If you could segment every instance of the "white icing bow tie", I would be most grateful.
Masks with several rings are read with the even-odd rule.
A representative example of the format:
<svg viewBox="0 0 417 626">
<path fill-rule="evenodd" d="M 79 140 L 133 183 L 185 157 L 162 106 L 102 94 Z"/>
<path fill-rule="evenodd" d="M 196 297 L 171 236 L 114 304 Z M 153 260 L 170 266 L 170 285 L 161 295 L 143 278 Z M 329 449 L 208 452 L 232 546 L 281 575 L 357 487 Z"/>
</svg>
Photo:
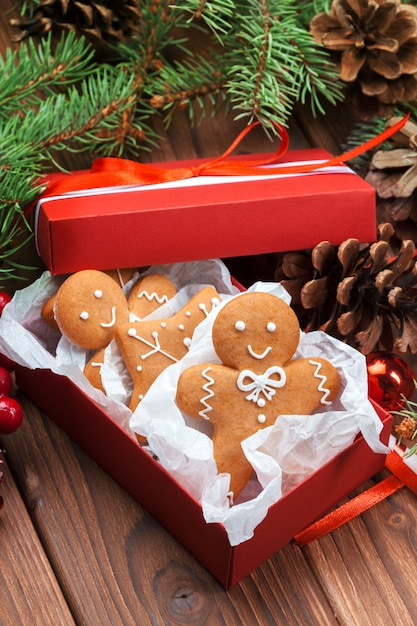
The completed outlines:
<svg viewBox="0 0 417 626">
<path fill-rule="evenodd" d="M 237 382 L 238 388 L 243 391 L 247 391 L 252 392 L 245 398 L 256 403 L 263 402 L 259 397 L 260 393 L 262 392 L 266 399 L 270 401 L 275 394 L 277 389 L 283 387 L 286 382 L 286 375 L 284 369 L 278 366 L 272 366 L 266 370 L 263 374 L 258 375 L 251 371 L 246 369 L 241 371 L 238 377 Z M 279 378 L 271 378 L 274 374 L 278 374 Z M 251 382 L 245 382 L 245 379 L 249 379 Z"/>
</svg>

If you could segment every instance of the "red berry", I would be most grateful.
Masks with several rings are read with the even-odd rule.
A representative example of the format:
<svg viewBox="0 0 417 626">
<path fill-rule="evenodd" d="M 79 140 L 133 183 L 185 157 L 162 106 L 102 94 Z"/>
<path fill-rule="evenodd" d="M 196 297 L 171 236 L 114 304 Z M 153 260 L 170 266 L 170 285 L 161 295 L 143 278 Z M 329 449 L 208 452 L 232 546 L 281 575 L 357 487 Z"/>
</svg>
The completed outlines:
<svg viewBox="0 0 417 626">
<path fill-rule="evenodd" d="M 0 434 L 10 434 L 17 430 L 23 419 L 23 410 L 20 404 L 15 399 L 8 396 L 4 396 L 0 398 Z"/>
<path fill-rule="evenodd" d="M 4 292 L 0 292 L 0 316 L 2 312 L 7 303 L 9 303 L 12 299 L 10 295 Z"/>
<path fill-rule="evenodd" d="M 0 397 L 9 395 L 12 389 L 13 381 L 12 383 L 12 378 L 8 370 L 0 366 Z"/>
</svg>

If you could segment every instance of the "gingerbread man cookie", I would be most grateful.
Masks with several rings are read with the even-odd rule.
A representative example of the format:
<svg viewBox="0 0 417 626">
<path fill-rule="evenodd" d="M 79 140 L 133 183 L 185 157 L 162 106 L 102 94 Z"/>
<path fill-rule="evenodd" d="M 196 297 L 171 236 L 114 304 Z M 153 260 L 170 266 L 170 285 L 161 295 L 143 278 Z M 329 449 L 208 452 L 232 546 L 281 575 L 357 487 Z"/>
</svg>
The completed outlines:
<svg viewBox="0 0 417 626">
<path fill-rule="evenodd" d="M 288 414 L 307 415 L 322 405 L 330 405 L 338 394 L 340 386 L 339 374 L 332 364 L 325 359 L 313 357 L 292 359 L 299 343 L 300 333 L 298 320 L 292 309 L 282 300 L 274 295 L 260 292 L 247 292 L 228 301 L 220 311 L 213 324 L 212 337 L 214 348 L 222 364 L 208 363 L 196 365 L 187 369 L 181 374 L 178 384 L 176 399 L 179 408 L 190 416 L 210 420 L 213 426 L 213 443 L 214 455 L 219 473 L 227 472 L 231 475 L 230 489 L 234 498 L 238 496 L 253 473 L 253 469 L 243 453 L 241 442 L 260 429 L 274 424 L 279 415 Z"/>
<path fill-rule="evenodd" d="M 125 286 L 128 281 L 132 279 L 136 270 L 133 268 L 124 269 L 104 270 L 103 273 L 109 276 L 122 288 Z M 56 294 L 53 294 L 44 304 L 41 313 L 42 318 L 52 327 L 59 330 L 55 317 L 55 308 Z"/>
<path fill-rule="evenodd" d="M 160 274 L 149 274 L 138 280 L 133 287 L 129 295 L 128 301 L 128 305 L 130 313 L 130 321 L 143 319 L 158 308 L 169 301 L 177 292 L 176 288 L 172 282 L 167 276 Z"/>
<path fill-rule="evenodd" d="M 130 407 L 132 412 L 139 403 L 152 383 L 163 370 L 173 363 L 178 361 L 187 353 L 194 330 L 198 325 L 220 301 L 218 292 L 213 287 L 209 286 L 202 289 L 187 302 L 177 313 L 170 317 L 161 319 L 135 322 L 122 325 L 116 329 L 115 339 L 125 364 L 132 378 L 134 387 Z"/>
<path fill-rule="evenodd" d="M 95 270 L 82 270 L 73 274 L 65 280 L 57 292 L 54 305 L 54 313 L 56 322 L 61 332 L 69 341 L 82 348 L 93 350 L 99 350 L 106 346 L 113 338 L 117 324 L 129 321 L 129 313 L 127 300 L 122 290 L 113 278 L 102 272 Z"/>
<path fill-rule="evenodd" d="M 167 302 L 177 293 L 176 287 L 168 277 L 160 274 L 150 274 L 136 281 L 131 291 L 127 303 L 129 311 L 129 321 L 137 321 L 148 315 Z M 84 368 L 84 374 L 93 386 L 106 393 L 102 381 L 101 372 L 105 357 L 105 346 L 93 355 Z"/>
</svg>

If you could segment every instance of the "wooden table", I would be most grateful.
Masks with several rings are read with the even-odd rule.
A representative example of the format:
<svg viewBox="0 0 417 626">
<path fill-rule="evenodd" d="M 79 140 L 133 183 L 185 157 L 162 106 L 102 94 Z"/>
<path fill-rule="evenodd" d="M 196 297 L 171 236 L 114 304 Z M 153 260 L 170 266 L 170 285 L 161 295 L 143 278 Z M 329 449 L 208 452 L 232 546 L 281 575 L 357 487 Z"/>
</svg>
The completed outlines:
<svg viewBox="0 0 417 626">
<path fill-rule="evenodd" d="M 6 504 L 0 515 L 0 625 L 140 625 L 204 624 L 212 626 L 249 624 L 292 625 L 411 625 L 417 622 L 417 544 L 416 496 L 405 488 L 345 526 L 303 548 L 291 542 L 229 592 L 224 591 L 211 575 L 46 416 L 25 397 L 17 393 L 26 413 L 24 423 L 17 432 L 1 439 L 5 459 L 3 482 L 0 491 Z M 165 135 L 161 146 L 150 155 L 150 160 L 167 160 L 217 155 L 228 146 L 241 127 L 226 116 L 220 116 L 212 121 L 206 120 L 199 128 L 193 128 L 180 116 Z M 303 114 L 294 115 L 291 125 L 292 147 L 321 146 L 337 154 L 349 123 L 336 113 L 318 122 Z M 254 131 L 242 148 L 250 152 L 271 150 L 272 146 L 263 133 Z M 269 271 L 261 261 L 240 260 L 239 267 L 247 276 L 261 278 Z M 0 51 L 11 45 L 10 15 L 4 11 L 0 17 Z M 82 157 L 73 158 L 73 167 L 89 167 Z M 385 472 L 360 488 L 359 492 L 383 476 Z M 12 9 L 16 4 L 11 0 L 3 3 Z"/>
</svg>

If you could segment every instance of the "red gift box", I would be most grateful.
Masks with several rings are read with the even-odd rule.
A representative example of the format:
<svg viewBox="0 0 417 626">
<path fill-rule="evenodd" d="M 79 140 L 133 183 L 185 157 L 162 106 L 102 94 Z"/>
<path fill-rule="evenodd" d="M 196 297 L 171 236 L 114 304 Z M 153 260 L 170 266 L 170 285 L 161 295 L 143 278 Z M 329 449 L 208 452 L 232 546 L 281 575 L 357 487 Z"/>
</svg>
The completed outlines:
<svg viewBox="0 0 417 626">
<path fill-rule="evenodd" d="M 307 174 L 241 180 L 234 176 L 221 177 L 201 176 L 181 182 L 89 190 L 41 198 L 35 210 L 35 228 L 38 251 L 49 270 L 54 274 L 68 273 L 84 269 L 107 269 L 213 258 L 224 258 L 313 247 L 323 239 L 337 245 L 351 236 L 365 242 L 374 241 L 376 236 L 375 189 L 344 165 Z M 289 151 L 279 163 L 327 161 L 331 155 L 320 149 Z M 208 162 L 208 158 L 192 161 L 161 164 L 165 169 L 196 168 Z M 257 155 L 258 161 L 267 160 L 272 155 Z M 239 161 L 239 156 L 224 162 Z"/>
<path fill-rule="evenodd" d="M 225 180 L 199 178 L 173 189 L 172 184 L 92 190 L 46 197 L 39 202 L 35 212 L 35 226 L 38 250 L 52 274 L 70 273 L 85 268 L 107 269 L 223 257 L 258 254 L 311 247 L 326 239 L 336 246 L 350 236 L 366 242 L 375 240 L 375 190 L 347 168 L 340 167 L 311 174 L 240 181 L 230 176 Z M 43 369 L 31 370 L 18 366 L 16 374 L 17 384 L 173 535 L 228 589 L 290 541 L 295 535 L 322 515 L 359 485 L 384 467 L 385 455 L 374 453 L 361 435 L 348 447 L 273 505 L 251 539 L 232 547 L 223 524 L 205 522 L 201 505 L 163 467 L 69 379 Z M 322 150 L 291 151 L 280 160 L 284 163 L 327 160 L 330 155 Z M 380 441 L 388 443 L 392 418 L 380 408 L 375 407 L 384 424 Z M 208 159 L 189 162 L 164 163 L 163 168 L 197 167 Z M 257 155 L 261 159 L 271 155 Z"/>
<path fill-rule="evenodd" d="M 83 448 L 122 486 L 141 504 L 217 578 L 224 588 L 229 589 L 290 541 L 298 533 L 317 519 L 366 480 L 384 467 L 386 455 L 373 453 L 361 435 L 349 446 L 271 506 L 265 519 L 258 525 L 252 538 L 236 546 L 230 544 L 223 524 L 205 522 L 200 504 L 147 452 L 142 448 L 94 402 L 66 377 L 57 375 L 48 370 L 29 370 L 18 366 L 16 373 L 17 382 L 21 389 Z M 378 406 L 374 405 L 384 425 L 380 438 L 383 443 L 388 444 L 391 428 L 391 416 Z"/>
</svg>

